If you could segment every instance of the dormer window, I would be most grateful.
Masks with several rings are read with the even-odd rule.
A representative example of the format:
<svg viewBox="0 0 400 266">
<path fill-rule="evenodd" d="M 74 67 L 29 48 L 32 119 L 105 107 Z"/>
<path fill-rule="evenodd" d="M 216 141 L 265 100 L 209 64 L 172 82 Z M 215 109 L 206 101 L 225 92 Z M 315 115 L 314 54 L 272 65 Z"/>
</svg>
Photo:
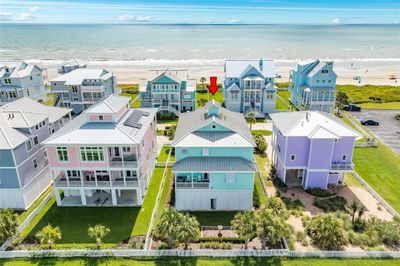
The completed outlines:
<svg viewBox="0 0 400 266">
<path fill-rule="evenodd" d="M 101 115 L 98 117 L 99 121 L 103 121 L 104 119 L 105 118 Z"/>
</svg>

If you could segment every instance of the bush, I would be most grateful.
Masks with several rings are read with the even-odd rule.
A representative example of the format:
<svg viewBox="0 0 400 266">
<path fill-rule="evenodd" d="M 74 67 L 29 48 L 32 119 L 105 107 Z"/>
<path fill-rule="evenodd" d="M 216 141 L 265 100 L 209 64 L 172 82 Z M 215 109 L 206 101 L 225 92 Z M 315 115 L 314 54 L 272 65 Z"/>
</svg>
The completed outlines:
<svg viewBox="0 0 400 266">
<path fill-rule="evenodd" d="M 358 218 L 356 219 L 355 219 L 352 225 L 353 225 L 353 230 L 356 232 L 364 232 L 366 228 L 366 223 L 363 219 L 359 218 Z"/>
<path fill-rule="evenodd" d="M 315 198 L 314 201 L 314 205 L 319 208 L 325 211 L 326 212 L 343 211 L 346 209 L 346 205 L 347 203 L 346 199 L 340 196 L 335 196 L 335 197 L 324 199 Z"/>
<path fill-rule="evenodd" d="M 288 210 L 303 210 L 304 206 L 304 204 L 298 199 L 293 200 L 289 198 L 283 197 L 282 196 L 282 200 Z"/>
<path fill-rule="evenodd" d="M 263 135 L 259 134 L 253 134 L 254 139 L 256 143 L 256 151 L 261 154 L 265 152 L 267 148 L 267 144 Z"/>
<path fill-rule="evenodd" d="M 287 192 L 288 188 L 288 186 L 278 177 L 277 177 L 273 179 L 273 183 L 277 188 L 283 192 Z"/>
<path fill-rule="evenodd" d="M 232 243 L 218 242 L 204 242 L 200 244 L 200 248 L 203 249 L 218 249 L 227 250 L 232 249 Z"/>
<path fill-rule="evenodd" d="M 353 245 L 355 245 L 363 247 L 373 247 L 377 246 L 381 244 L 381 242 L 378 235 L 376 231 L 372 230 L 368 230 L 367 232 L 363 233 L 358 233 L 351 231 L 349 232 L 348 236 L 349 242 Z"/>
<path fill-rule="evenodd" d="M 156 248 L 159 250 L 170 249 L 168 245 L 166 243 L 162 243 Z"/>
<path fill-rule="evenodd" d="M 324 215 L 320 215 L 313 217 L 307 225 L 306 230 L 311 239 L 312 243 L 320 248 L 324 250 L 338 250 L 346 243 L 345 236 L 345 231 L 343 226 L 343 222 L 339 219 L 330 214 L 326 214 Z"/>
<path fill-rule="evenodd" d="M 400 113 L 398 114 L 396 114 L 395 117 L 396 120 L 400 120 Z"/>
<path fill-rule="evenodd" d="M 377 233 L 381 241 L 386 245 L 392 247 L 400 247 L 400 225 L 396 222 L 390 222 L 374 218 L 370 218 L 367 223 L 368 229 L 375 230 Z"/>
<path fill-rule="evenodd" d="M 326 197 L 333 196 L 334 194 L 328 190 L 323 189 L 319 188 L 314 188 L 310 189 L 306 189 L 306 191 L 307 193 L 312 195 L 316 197 Z"/>
<path fill-rule="evenodd" d="M 254 185 L 253 196 L 253 207 L 257 209 L 260 207 L 261 201 L 260 202 L 260 197 L 256 188 L 256 185 Z"/>
</svg>

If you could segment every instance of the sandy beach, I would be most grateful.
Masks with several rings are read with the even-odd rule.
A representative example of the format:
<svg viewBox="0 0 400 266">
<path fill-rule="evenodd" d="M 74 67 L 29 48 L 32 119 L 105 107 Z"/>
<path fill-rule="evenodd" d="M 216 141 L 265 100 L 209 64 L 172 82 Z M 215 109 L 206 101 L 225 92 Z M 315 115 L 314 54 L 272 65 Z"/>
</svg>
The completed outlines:
<svg viewBox="0 0 400 266">
<path fill-rule="evenodd" d="M 150 59 L 148 60 L 116 61 L 87 61 L 89 68 L 104 68 L 114 73 L 117 77 L 118 83 L 138 83 L 140 79 L 145 79 L 149 70 L 170 68 L 168 69 L 188 70 L 191 78 L 199 79 L 202 77 L 217 76 L 220 81 L 224 76 L 224 60 L 160 60 Z M 367 84 L 400 86 L 400 59 L 380 60 L 345 59 L 347 60 L 335 60 L 334 67 L 338 77 L 337 84 L 346 84 L 363 85 Z M 295 60 L 275 60 L 276 72 L 282 77 L 276 79 L 276 82 L 288 82 L 290 70 L 295 68 L 296 64 Z M 48 79 L 50 80 L 58 76 L 56 69 L 64 60 L 27 60 L 47 69 Z M 354 80 L 353 76 L 361 76 L 361 82 Z M 392 79 L 393 77 L 397 77 L 397 81 Z"/>
</svg>

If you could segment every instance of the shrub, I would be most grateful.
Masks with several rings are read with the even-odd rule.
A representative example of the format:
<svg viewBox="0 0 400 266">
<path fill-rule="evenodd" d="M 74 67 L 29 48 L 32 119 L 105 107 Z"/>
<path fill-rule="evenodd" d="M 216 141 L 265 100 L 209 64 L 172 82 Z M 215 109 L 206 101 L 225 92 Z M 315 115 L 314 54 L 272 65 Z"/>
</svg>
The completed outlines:
<svg viewBox="0 0 400 266">
<path fill-rule="evenodd" d="M 345 243 L 345 232 L 342 221 L 330 214 L 326 214 L 324 215 L 320 215 L 313 217 L 307 226 L 306 230 L 311 239 L 312 243 L 324 250 L 339 250 Z"/>
<path fill-rule="evenodd" d="M 259 134 L 253 134 L 254 139 L 256 143 L 256 151 L 261 154 L 265 152 L 267 148 L 267 144 L 263 135 Z"/>
<path fill-rule="evenodd" d="M 283 192 L 287 193 L 288 187 L 279 177 L 277 177 L 273 179 L 273 183 L 277 188 Z"/>
<path fill-rule="evenodd" d="M 271 210 L 272 214 L 276 216 L 282 216 L 286 213 L 286 209 L 284 204 L 282 200 L 278 197 L 268 197 L 266 201 L 266 208 L 270 210 Z"/>
<path fill-rule="evenodd" d="M 349 232 L 348 236 L 349 242 L 353 245 L 355 245 L 363 247 L 373 247 L 378 246 L 381 242 L 378 235 L 376 231 L 372 230 L 369 230 L 364 233 L 358 233 L 351 231 Z"/>
<path fill-rule="evenodd" d="M 218 242 L 204 242 L 200 244 L 200 248 L 203 249 L 218 249 L 227 250 L 232 249 L 232 243 Z"/>
<path fill-rule="evenodd" d="M 396 120 L 400 120 L 400 113 L 398 114 L 396 114 L 395 117 Z"/>
<path fill-rule="evenodd" d="M 326 197 L 333 196 L 333 193 L 328 190 L 323 189 L 319 188 L 312 188 L 310 189 L 306 189 L 306 192 L 316 197 Z"/>
<path fill-rule="evenodd" d="M 314 201 L 314 205 L 319 208 L 325 211 L 326 212 L 343 211 L 347 208 L 345 207 L 347 203 L 346 199 L 340 196 L 335 196 L 335 197 L 324 199 L 315 198 Z"/>
<path fill-rule="evenodd" d="M 363 219 L 359 218 L 357 218 L 357 220 L 356 218 L 352 224 L 353 226 L 353 230 L 356 232 L 361 232 L 365 231 L 366 227 L 366 223 Z"/>
<path fill-rule="evenodd" d="M 234 237 L 201 237 L 196 240 L 195 243 L 210 242 L 227 242 L 235 244 L 241 244 L 245 242 L 246 241 L 242 238 Z"/>
<path fill-rule="evenodd" d="M 396 222 L 391 222 L 378 219 L 374 218 L 370 218 L 367 223 L 368 229 L 371 229 L 376 231 L 380 239 L 385 245 L 393 247 L 400 247 L 400 225 Z"/>
<path fill-rule="evenodd" d="M 304 204 L 300 201 L 302 200 L 297 199 L 293 200 L 289 198 L 283 197 L 282 196 L 282 200 L 288 210 L 303 210 L 304 206 Z"/>
<path fill-rule="evenodd" d="M 161 243 L 157 248 L 158 250 L 171 249 L 168 245 L 169 244 L 163 243 Z"/>
</svg>

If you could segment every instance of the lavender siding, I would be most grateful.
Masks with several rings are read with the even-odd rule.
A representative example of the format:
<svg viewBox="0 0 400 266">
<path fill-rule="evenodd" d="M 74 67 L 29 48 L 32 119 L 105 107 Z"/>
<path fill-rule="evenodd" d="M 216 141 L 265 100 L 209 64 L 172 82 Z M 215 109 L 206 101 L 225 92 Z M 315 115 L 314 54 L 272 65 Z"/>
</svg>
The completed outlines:
<svg viewBox="0 0 400 266">
<path fill-rule="evenodd" d="M 334 185 L 338 184 L 339 176 L 339 174 L 335 173 L 337 174 L 331 174 L 330 172 L 328 180 L 328 184 L 336 184 Z"/>
<path fill-rule="evenodd" d="M 310 141 L 308 138 L 300 137 L 288 137 L 288 147 L 286 153 L 286 167 L 305 167 L 308 165 L 308 161 L 310 145 Z M 291 161 L 291 155 L 295 155 L 295 160 Z"/>
<path fill-rule="evenodd" d="M 286 143 L 286 139 L 280 134 L 278 130 L 274 128 L 276 139 L 276 148 L 278 149 L 277 156 L 282 160 L 280 161 L 284 162 L 284 156 Z"/>
<path fill-rule="evenodd" d="M 328 172 L 308 172 L 305 188 L 322 188 L 326 189 L 327 187 Z"/>
<path fill-rule="evenodd" d="M 27 160 L 17 168 L 17 170 L 19 174 L 22 187 L 23 187 L 28 183 L 42 170 L 46 167 L 48 166 L 47 161 L 44 160 L 44 156 L 43 152 L 45 151 L 45 148 L 43 148 L 39 151 L 32 157 Z M 33 166 L 33 161 L 31 161 L 35 158 L 37 159 L 38 167 L 35 169 Z"/>
<path fill-rule="evenodd" d="M 276 164 L 276 168 L 277 172 L 279 178 L 283 181 L 285 180 L 285 170 L 281 162 L 278 160 Z"/>
<path fill-rule="evenodd" d="M 353 137 L 346 137 L 339 139 L 335 144 L 332 158 L 332 162 L 350 163 L 352 161 L 353 153 L 353 149 L 355 138 Z M 346 154 L 347 158 L 345 161 L 342 161 L 342 156 Z"/>
<path fill-rule="evenodd" d="M 314 139 L 310 142 L 312 142 L 310 150 L 311 155 L 310 156 L 309 169 L 330 169 L 332 152 L 334 141 L 331 139 Z"/>
</svg>

